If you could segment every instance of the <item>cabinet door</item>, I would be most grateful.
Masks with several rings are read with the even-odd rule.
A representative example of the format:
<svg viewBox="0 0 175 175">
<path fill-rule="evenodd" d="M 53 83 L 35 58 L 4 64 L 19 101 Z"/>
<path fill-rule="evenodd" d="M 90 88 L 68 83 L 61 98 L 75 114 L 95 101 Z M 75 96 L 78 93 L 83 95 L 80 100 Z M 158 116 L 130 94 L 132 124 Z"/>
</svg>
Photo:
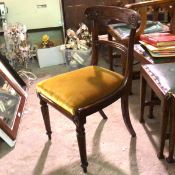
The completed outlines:
<svg viewBox="0 0 175 175">
<path fill-rule="evenodd" d="M 85 20 L 84 12 L 87 7 L 95 4 L 93 0 L 87 0 L 89 1 L 81 0 L 62 0 L 63 12 L 64 19 L 65 29 L 71 28 L 73 29 L 77 29 L 80 22 L 84 22 L 87 23 L 86 18 Z"/>
</svg>

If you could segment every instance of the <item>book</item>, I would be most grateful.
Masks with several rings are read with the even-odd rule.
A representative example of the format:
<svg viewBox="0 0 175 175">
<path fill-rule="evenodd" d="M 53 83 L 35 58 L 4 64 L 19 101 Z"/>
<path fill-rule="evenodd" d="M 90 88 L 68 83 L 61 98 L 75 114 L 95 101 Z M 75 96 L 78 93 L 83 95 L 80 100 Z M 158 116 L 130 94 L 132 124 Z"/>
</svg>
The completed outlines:
<svg viewBox="0 0 175 175">
<path fill-rule="evenodd" d="M 171 46 L 175 45 L 175 35 L 170 33 L 152 33 L 150 34 L 143 34 L 140 36 L 140 40 L 144 42 L 157 47 L 166 46 Z"/>
<path fill-rule="evenodd" d="M 144 50 L 148 52 L 151 57 L 156 58 L 175 57 L 175 48 L 172 49 L 172 51 L 170 46 L 168 47 L 155 47 L 146 43 L 142 41 L 140 41 L 141 45 L 144 49 Z M 170 47 L 170 50 L 167 49 Z M 162 49 L 165 48 L 165 50 Z"/>
<path fill-rule="evenodd" d="M 148 50 L 144 45 L 140 44 L 134 44 L 134 48 L 135 52 L 139 54 L 139 55 L 143 55 L 144 59 L 143 60 L 152 64 L 155 64 L 168 62 L 172 62 L 172 59 L 175 60 L 175 57 L 155 57 L 151 56 L 151 55 Z"/>
<path fill-rule="evenodd" d="M 139 41 L 140 43 L 146 47 L 149 51 L 157 53 L 158 52 L 171 52 L 171 53 L 175 52 L 175 44 L 174 46 L 170 46 L 156 47 L 145 42 L 141 41 Z"/>
<path fill-rule="evenodd" d="M 165 53 L 161 53 L 159 52 L 155 53 L 150 51 L 149 52 L 152 57 L 159 57 L 157 58 L 164 57 L 175 57 L 175 52 L 173 53 L 168 53 L 170 52 Z"/>
</svg>

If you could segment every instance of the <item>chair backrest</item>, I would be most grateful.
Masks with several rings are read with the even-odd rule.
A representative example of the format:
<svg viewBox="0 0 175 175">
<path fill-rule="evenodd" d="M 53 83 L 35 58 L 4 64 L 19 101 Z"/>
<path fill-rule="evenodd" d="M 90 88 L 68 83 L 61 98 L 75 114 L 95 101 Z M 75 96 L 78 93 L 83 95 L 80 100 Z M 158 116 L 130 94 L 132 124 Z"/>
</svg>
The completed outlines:
<svg viewBox="0 0 175 175">
<path fill-rule="evenodd" d="M 151 20 L 156 21 L 160 21 L 159 16 L 161 16 L 162 15 L 164 19 L 163 18 L 164 22 L 166 22 L 170 21 L 170 29 L 171 33 L 175 33 L 175 0 L 152 0 L 148 1 L 141 2 L 126 4 L 125 7 L 131 9 L 135 10 L 140 14 L 141 18 L 141 24 L 139 29 L 136 34 L 136 35 L 139 39 L 140 34 L 144 33 L 144 30 L 146 27 L 149 14 L 151 14 L 153 19 Z"/>
<path fill-rule="evenodd" d="M 136 31 L 140 24 L 140 18 L 137 12 L 133 10 L 125 8 L 120 7 L 108 6 L 94 6 L 86 9 L 85 13 L 88 19 L 92 21 L 91 25 L 92 37 L 92 59 L 91 64 L 93 65 L 97 65 L 98 63 L 98 46 L 102 44 L 106 44 L 110 47 L 118 48 L 120 52 L 123 60 L 124 65 L 123 69 L 124 69 L 125 83 L 130 83 L 132 79 L 132 75 L 133 55 L 134 43 L 135 35 Z M 116 20 L 120 22 L 124 23 L 130 26 L 131 30 L 130 31 L 130 36 L 128 42 L 128 46 L 127 48 L 123 45 L 119 43 L 105 40 L 99 39 L 99 25 L 101 28 L 101 20 L 102 22 L 105 20 Z"/>
</svg>

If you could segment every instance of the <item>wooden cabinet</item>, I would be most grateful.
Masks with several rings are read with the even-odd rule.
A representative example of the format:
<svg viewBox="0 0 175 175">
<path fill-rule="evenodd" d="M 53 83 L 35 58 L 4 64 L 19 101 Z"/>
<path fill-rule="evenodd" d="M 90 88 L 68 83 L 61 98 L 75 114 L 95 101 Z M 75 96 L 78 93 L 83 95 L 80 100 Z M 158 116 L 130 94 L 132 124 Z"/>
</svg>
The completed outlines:
<svg viewBox="0 0 175 175">
<path fill-rule="evenodd" d="M 127 3 L 131 3 L 135 1 L 133 0 L 62 0 L 62 4 L 63 10 L 64 21 L 65 29 L 71 28 L 73 29 L 77 29 L 79 25 L 79 23 L 83 22 L 87 24 L 88 26 L 88 23 L 86 19 L 85 20 L 84 12 L 87 7 L 95 5 L 119 5 L 121 6 Z"/>
</svg>

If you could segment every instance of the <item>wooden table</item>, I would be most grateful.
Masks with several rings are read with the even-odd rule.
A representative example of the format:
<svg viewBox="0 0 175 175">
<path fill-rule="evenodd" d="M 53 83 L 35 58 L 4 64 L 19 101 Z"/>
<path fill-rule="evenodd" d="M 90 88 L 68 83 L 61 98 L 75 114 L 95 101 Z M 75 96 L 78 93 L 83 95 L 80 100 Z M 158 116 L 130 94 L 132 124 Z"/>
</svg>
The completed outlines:
<svg viewBox="0 0 175 175">
<path fill-rule="evenodd" d="M 170 116 L 171 116 L 170 125 L 171 131 L 169 139 L 169 156 L 167 157 L 167 161 L 170 163 L 175 161 L 173 158 L 175 143 L 175 94 L 173 94 L 173 97 L 171 101 L 171 105 Z"/>
</svg>

